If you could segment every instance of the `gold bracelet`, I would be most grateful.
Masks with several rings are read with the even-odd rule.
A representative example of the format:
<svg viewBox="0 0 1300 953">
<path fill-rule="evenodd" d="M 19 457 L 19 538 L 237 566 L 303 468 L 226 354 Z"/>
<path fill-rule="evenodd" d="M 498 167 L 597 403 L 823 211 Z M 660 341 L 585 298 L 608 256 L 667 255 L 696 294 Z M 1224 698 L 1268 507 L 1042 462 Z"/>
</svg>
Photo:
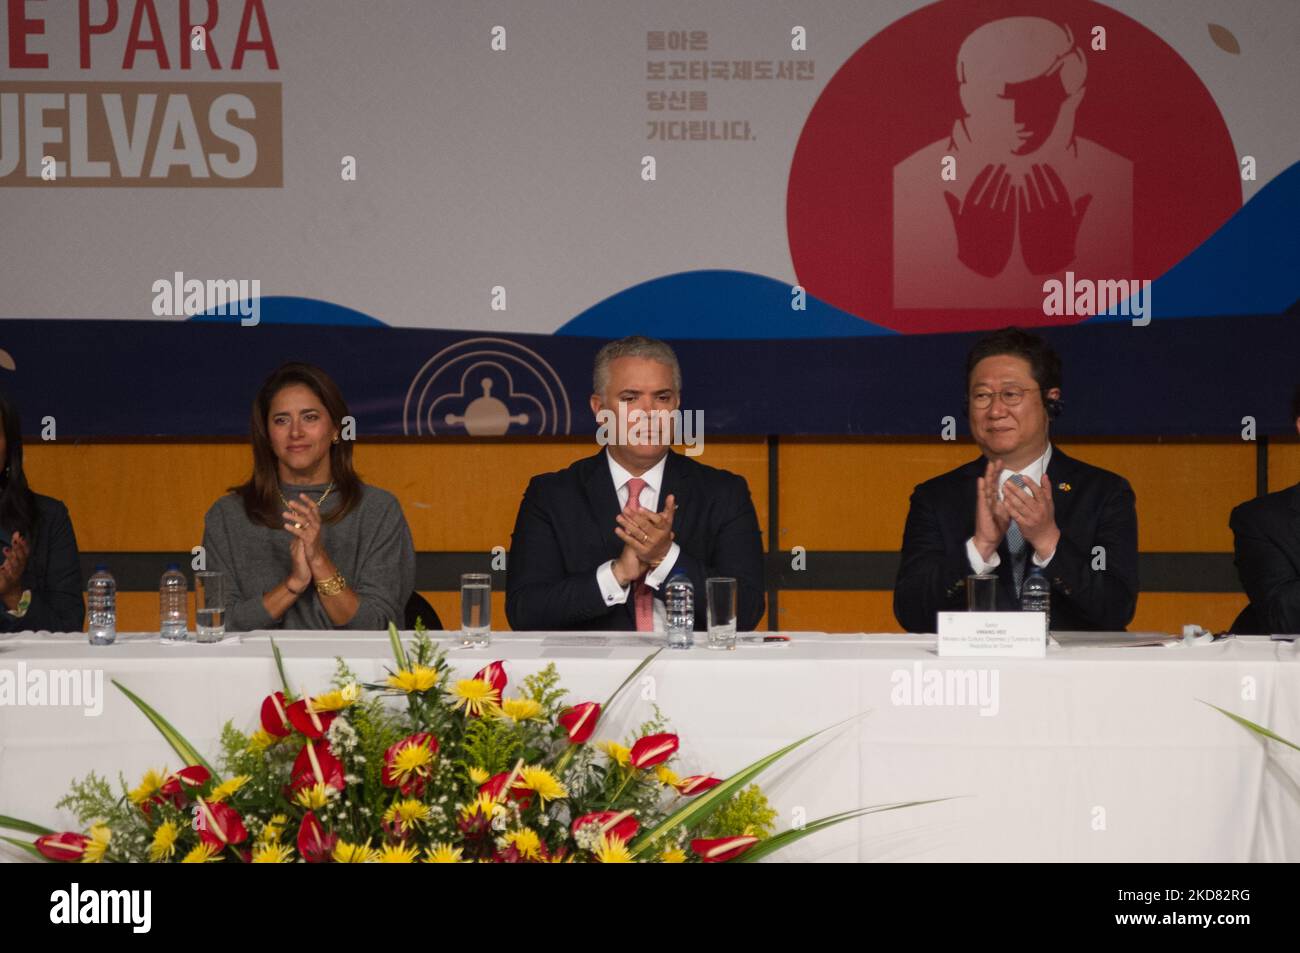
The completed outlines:
<svg viewBox="0 0 1300 953">
<path fill-rule="evenodd" d="M 342 574 L 336 572 L 334 576 L 316 583 L 315 586 L 318 593 L 323 596 L 331 596 L 339 594 L 347 587 L 347 583 Z"/>
</svg>

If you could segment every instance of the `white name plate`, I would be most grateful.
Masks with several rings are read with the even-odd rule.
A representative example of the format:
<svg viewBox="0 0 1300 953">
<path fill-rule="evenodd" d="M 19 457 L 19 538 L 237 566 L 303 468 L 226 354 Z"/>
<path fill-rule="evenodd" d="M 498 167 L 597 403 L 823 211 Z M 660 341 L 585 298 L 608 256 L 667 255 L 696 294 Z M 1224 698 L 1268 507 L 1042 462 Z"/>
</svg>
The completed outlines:
<svg viewBox="0 0 1300 953">
<path fill-rule="evenodd" d="M 938 616 L 938 656 L 943 657 L 1006 657 L 1041 658 L 1045 656 L 1046 642 L 1046 614 L 1039 612 L 940 612 Z"/>
</svg>

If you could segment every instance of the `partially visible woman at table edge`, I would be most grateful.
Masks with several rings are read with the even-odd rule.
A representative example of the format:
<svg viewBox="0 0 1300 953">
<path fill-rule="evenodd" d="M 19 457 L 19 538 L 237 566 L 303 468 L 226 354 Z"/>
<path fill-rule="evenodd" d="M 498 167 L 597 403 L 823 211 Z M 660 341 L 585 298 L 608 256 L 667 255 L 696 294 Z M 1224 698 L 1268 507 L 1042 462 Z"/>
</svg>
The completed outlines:
<svg viewBox="0 0 1300 953">
<path fill-rule="evenodd" d="M 66 506 L 56 499 L 34 493 L 28 486 L 23 465 L 23 449 L 19 412 L 6 396 L 0 393 L 0 459 L 4 459 L 0 477 L 0 541 L 5 559 L 0 567 L 0 632 L 36 631 L 73 632 L 82 630 L 84 618 L 78 551 L 73 528 Z"/>
<path fill-rule="evenodd" d="M 353 446 L 341 433 L 349 410 L 335 382 L 321 369 L 305 363 L 286 363 L 269 376 L 254 399 L 251 421 L 252 477 L 220 498 L 206 513 L 203 544 L 208 567 L 225 575 L 226 630 L 235 632 L 270 628 L 385 630 L 390 620 L 402 626 L 404 605 L 413 591 L 415 559 L 411 534 L 396 497 L 386 491 L 362 482 L 352 466 Z"/>
</svg>

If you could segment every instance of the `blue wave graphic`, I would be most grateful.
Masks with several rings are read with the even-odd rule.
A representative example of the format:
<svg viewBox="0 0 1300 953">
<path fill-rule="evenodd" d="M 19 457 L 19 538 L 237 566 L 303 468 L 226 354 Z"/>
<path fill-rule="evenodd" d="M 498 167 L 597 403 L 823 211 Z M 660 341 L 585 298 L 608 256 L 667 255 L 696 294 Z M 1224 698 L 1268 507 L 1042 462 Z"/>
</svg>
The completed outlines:
<svg viewBox="0 0 1300 953">
<path fill-rule="evenodd" d="M 1152 312 L 1156 318 L 1177 318 L 1280 314 L 1300 300 L 1300 236 L 1296 235 L 1300 218 L 1300 162 L 1296 162 L 1264 186 L 1240 210 L 1188 256 L 1151 284 Z M 1087 323 L 1127 321 L 1131 318 L 1112 313 L 1088 319 Z"/>
<path fill-rule="evenodd" d="M 895 331 L 871 323 L 807 295 L 805 311 L 791 311 L 791 285 L 762 275 L 732 270 L 701 270 L 675 274 L 653 279 L 614 294 L 576 316 L 556 331 L 557 335 L 615 338 L 637 333 L 668 339 L 805 339 L 897 335 Z"/>
</svg>

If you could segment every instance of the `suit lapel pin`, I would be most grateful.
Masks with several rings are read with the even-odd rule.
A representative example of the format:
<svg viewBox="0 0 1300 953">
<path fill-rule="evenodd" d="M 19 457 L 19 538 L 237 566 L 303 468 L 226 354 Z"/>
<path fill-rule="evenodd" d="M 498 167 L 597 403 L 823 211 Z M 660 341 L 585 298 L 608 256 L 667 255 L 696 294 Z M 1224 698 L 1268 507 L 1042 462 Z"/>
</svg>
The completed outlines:
<svg viewBox="0 0 1300 953">
<path fill-rule="evenodd" d="M 1071 485 L 1067 482 L 1060 482 L 1058 485 L 1058 489 L 1062 492 L 1068 492 L 1072 489 Z"/>
</svg>

